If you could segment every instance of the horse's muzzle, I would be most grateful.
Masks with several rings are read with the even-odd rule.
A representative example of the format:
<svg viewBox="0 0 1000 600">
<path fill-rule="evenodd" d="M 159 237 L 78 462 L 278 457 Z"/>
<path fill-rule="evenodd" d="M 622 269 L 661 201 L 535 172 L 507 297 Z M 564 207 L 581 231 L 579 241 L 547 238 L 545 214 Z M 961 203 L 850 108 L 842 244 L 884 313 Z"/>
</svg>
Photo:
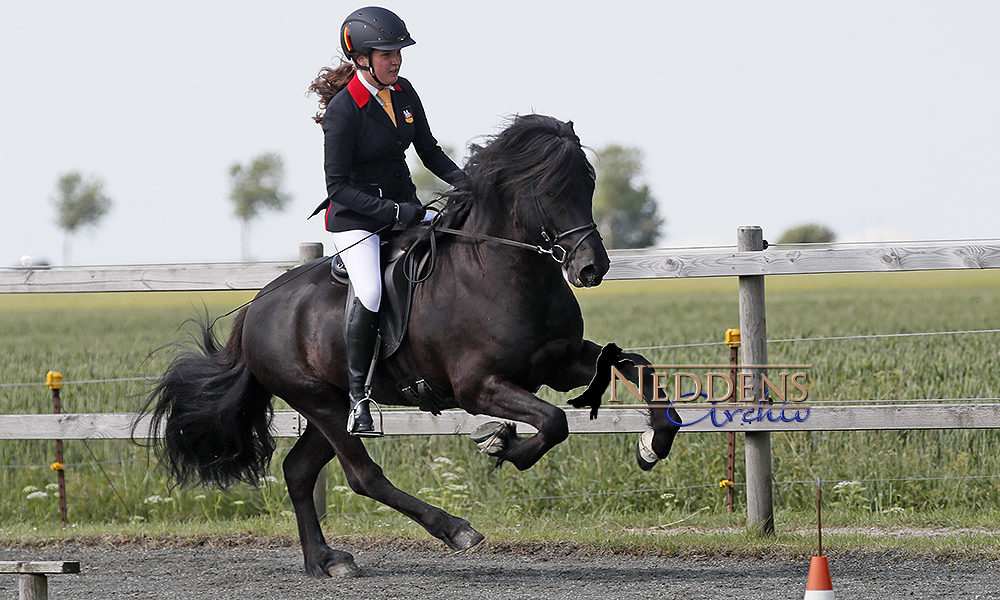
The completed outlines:
<svg viewBox="0 0 1000 600">
<path fill-rule="evenodd" d="M 564 275 L 569 283 L 580 288 L 594 287 L 600 284 L 610 267 L 610 261 L 602 242 L 598 236 L 593 236 L 597 243 L 585 243 L 578 248 L 568 263 L 564 265 Z"/>
</svg>

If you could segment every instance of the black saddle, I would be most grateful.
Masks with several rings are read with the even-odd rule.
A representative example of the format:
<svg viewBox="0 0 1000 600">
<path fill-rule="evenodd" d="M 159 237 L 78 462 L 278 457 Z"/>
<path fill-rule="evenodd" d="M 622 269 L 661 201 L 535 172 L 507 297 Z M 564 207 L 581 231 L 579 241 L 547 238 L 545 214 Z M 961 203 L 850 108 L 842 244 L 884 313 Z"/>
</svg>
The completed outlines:
<svg viewBox="0 0 1000 600">
<path fill-rule="evenodd" d="M 399 348 L 406 335 L 413 292 L 416 284 L 429 266 L 430 254 L 428 250 L 421 252 L 417 249 L 393 248 L 391 244 L 386 243 L 381 246 L 382 262 L 385 266 L 382 277 L 383 294 L 379 315 L 379 330 L 381 338 L 379 353 L 379 359 L 391 357 Z M 348 286 L 347 309 L 353 304 L 355 294 L 346 269 L 338 254 L 331 262 L 331 276 L 336 282 Z"/>
<path fill-rule="evenodd" d="M 383 270 L 383 292 L 379 315 L 379 330 L 380 340 L 378 354 L 379 361 L 393 356 L 402 346 L 407 333 L 415 285 L 426 278 L 433 267 L 433 245 L 417 244 L 408 248 L 397 248 L 385 241 L 381 247 Z M 444 409 L 457 406 L 450 393 L 426 380 L 420 375 L 407 344 L 400 361 L 400 367 L 392 369 L 392 374 L 397 380 L 397 389 L 417 406 L 423 410 L 438 414 Z M 352 306 L 355 294 L 346 269 L 339 256 L 335 256 L 331 262 L 331 277 L 336 283 L 348 286 L 346 310 Z"/>
</svg>

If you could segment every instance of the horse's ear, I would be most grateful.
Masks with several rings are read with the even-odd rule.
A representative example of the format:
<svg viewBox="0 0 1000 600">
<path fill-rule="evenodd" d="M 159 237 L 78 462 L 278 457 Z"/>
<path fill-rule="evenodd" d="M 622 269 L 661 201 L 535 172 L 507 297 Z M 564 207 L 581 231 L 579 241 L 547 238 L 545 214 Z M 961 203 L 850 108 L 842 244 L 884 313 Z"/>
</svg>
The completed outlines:
<svg viewBox="0 0 1000 600">
<path fill-rule="evenodd" d="M 574 125 L 573 121 L 571 120 L 566 123 L 566 124 L 569 130 L 574 134 L 575 134 Z"/>
</svg>

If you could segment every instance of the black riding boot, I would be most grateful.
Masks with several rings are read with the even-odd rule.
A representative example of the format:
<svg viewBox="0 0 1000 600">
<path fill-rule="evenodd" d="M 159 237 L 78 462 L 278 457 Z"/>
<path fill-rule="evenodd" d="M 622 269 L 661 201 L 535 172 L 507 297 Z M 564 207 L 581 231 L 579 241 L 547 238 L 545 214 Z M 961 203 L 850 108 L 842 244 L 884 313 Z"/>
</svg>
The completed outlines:
<svg viewBox="0 0 1000 600">
<path fill-rule="evenodd" d="M 348 316 L 345 331 L 350 401 L 350 411 L 347 423 L 347 431 L 353 435 L 375 434 L 374 424 L 369 407 L 370 399 L 366 393 L 365 385 L 376 349 L 378 329 L 378 313 L 369 310 L 355 297 Z"/>
</svg>

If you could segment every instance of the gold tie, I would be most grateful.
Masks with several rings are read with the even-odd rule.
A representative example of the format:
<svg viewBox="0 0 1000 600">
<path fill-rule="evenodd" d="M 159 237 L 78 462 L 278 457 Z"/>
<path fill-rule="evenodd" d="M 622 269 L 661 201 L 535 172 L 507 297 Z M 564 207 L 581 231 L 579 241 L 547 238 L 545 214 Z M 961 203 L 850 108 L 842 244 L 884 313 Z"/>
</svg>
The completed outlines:
<svg viewBox="0 0 1000 600">
<path fill-rule="evenodd" d="M 383 102 L 383 107 L 395 126 L 396 124 L 396 119 L 391 101 L 390 88 L 383 88 L 376 94 Z"/>
</svg>

